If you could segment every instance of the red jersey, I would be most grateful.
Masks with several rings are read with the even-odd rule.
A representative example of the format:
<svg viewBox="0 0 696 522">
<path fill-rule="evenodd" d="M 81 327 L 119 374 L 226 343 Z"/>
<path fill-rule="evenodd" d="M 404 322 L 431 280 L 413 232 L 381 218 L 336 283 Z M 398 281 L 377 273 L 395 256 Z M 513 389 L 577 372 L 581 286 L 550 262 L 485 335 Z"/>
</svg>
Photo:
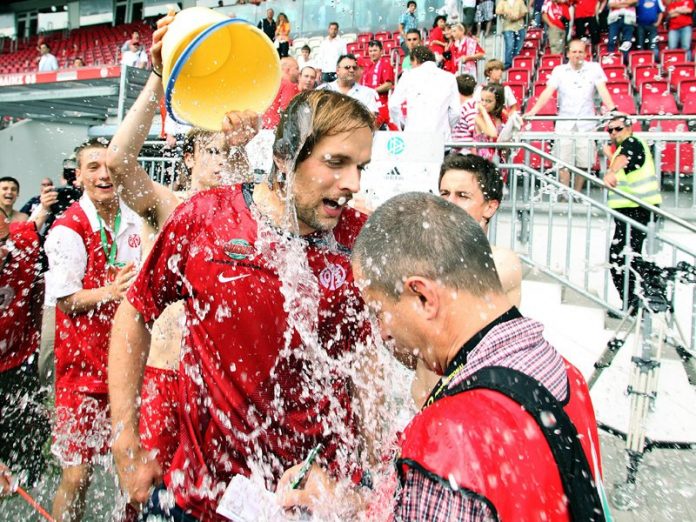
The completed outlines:
<svg viewBox="0 0 696 522">
<path fill-rule="evenodd" d="M 598 2 L 598 0 L 576 0 L 573 4 L 575 7 L 575 11 L 574 15 L 575 19 L 583 18 L 587 18 L 594 17 Z"/>
<path fill-rule="evenodd" d="M 677 30 L 692 25 L 692 14 L 681 14 L 674 17 L 668 17 L 668 30 Z M 694 6 L 694 0 L 674 0 L 666 6 L 667 14 L 679 7 L 685 7 L 690 8 L 693 12 Z"/>
<path fill-rule="evenodd" d="M 282 112 L 287 108 L 294 96 L 298 94 L 299 90 L 297 83 L 293 83 L 288 80 L 282 79 L 279 90 L 274 100 L 269 108 L 267 109 L 262 118 L 263 128 L 268 129 L 273 129 L 279 124 Z"/>
<path fill-rule="evenodd" d="M 386 82 L 394 82 L 394 71 L 389 61 L 385 56 L 374 62 L 371 61 L 365 68 L 361 80 L 361 84 L 371 88 L 375 89 Z M 388 92 L 383 93 L 378 93 L 379 99 L 382 104 L 386 107 L 388 100 Z"/>
<path fill-rule="evenodd" d="M 563 30 L 565 27 L 563 19 L 570 20 L 570 14 L 568 3 L 559 3 L 553 0 L 545 0 L 542 6 L 542 13 L 546 13 L 550 25 Z"/>
<path fill-rule="evenodd" d="M 253 208 L 251 185 L 239 185 L 200 192 L 178 207 L 161 231 L 151 253 L 128 293 L 128 299 L 147 321 L 152 321 L 172 302 L 184 299 L 186 320 L 183 337 L 179 375 L 180 409 L 180 443 L 165 481 L 174 492 L 177 504 L 200 519 L 223 519 L 214 514 L 225 485 L 233 475 L 260 469 L 269 485 L 275 484 L 285 469 L 301 461 L 319 441 L 327 447 L 321 456 L 336 470 L 337 446 L 352 452 L 350 437 L 355 425 L 350 406 L 351 397 L 348 379 L 337 371 L 339 359 L 367 334 L 362 302 L 353 282 L 348 254 L 365 216 L 347 208 L 333 232 L 285 239 L 269 225 L 257 222 Z M 318 347 L 310 348 L 297 330 L 288 326 L 299 317 L 299 323 L 315 330 Z M 285 295 L 298 286 L 313 295 L 308 304 Z M 300 258 L 283 254 L 282 249 L 302 247 Z M 323 361 L 317 365 L 305 356 L 312 352 Z M 305 279 L 296 270 L 306 262 Z M 279 274 L 287 270 L 292 274 L 281 281 Z"/>
<path fill-rule="evenodd" d="M 94 205 L 86 195 L 74 203 L 54 224 L 46 240 L 46 250 L 49 261 L 49 272 L 47 276 L 47 292 L 57 298 L 69 296 L 77 291 L 101 288 L 114 277 L 116 270 L 108 267 Z M 66 314 L 56 307 L 55 361 L 56 367 L 56 388 L 76 388 L 85 393 L 108 394 L 107 377 L 107 364 L 111 327 L 118 303 L 111 301 L 86 312 Z M 116 238 L 117 250 L 115 260 L 122 263 L 131 261 L 137 264 L 140 259 L 140 218 L 129 208 L 121 203 L 122 221 Z M 65 283 L 65 279 L 71 279 L 64 264 L 75 255 L 74 249 L 82 254 L 83 265 L 74 271 L 82 275 L 77 288 Z M 114 242 L 112 231 L 105 227 L 109 246 Z"/>
<path fill-rule="evenodd" d="M 20 366 L 38 349 L 40 336 L 42 295 L 43 283 L 39 277 L 41 269 L 40 258 L 40 242 L 34 223 L 22 222 L 10 223 L 10 236 L 6 245 L 8 254 L 0 268 L 0 372 L 4 372 Z"/>
</svg>

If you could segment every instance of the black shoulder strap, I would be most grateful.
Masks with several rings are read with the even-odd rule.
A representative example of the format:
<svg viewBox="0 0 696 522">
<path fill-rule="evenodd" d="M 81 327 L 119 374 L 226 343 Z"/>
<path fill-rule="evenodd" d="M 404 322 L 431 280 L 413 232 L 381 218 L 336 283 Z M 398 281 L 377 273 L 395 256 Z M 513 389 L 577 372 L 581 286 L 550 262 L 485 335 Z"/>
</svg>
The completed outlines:
<svg viewBox="0 0 696 522">
<path fill-rule="evenodd" d="M 478 371 L 468 379 L 456 386 L 445 391 L 444 396 L 450 396 L 470 390 L 480 388 L 490 389 L 501 393 L 521 405 L 534 419 L 546 438 L 558 467 L 564 491 L 569 501 L 569 512 L 573 521 L 583 521 L 604 522 L 605 518 L 602 502 L 594 481 L 590 466 L 579 440 L 577 430 L 560 403 L 542 384 L 530 377 L 516 370 L 502 367 L 488 367 Z"/>
</svg>

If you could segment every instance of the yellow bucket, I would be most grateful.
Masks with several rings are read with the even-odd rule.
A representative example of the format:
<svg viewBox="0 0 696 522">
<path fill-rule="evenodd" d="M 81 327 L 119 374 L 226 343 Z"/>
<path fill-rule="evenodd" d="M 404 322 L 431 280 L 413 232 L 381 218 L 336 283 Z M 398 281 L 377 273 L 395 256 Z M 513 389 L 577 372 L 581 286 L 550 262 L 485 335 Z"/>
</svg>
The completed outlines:
<svg viewBox="0 0 696 522">
<path fill-rule="evenodd" d="M 165 100 L 167 111 L 175 121 L 214 131 L 220 130 L 224 116 L 229 111 L 251 110 L 261 114 L 270 106 L 278 91 L 280 83 L 280 63 L 277 51 L 265 34 L 243 19 L 232 19 L 205 7 L 192 7 L 184 10 L 177 14 L 164 36 L 162 49 L 163 69 L 163 82 L 165 86 Z"/>
</svg>

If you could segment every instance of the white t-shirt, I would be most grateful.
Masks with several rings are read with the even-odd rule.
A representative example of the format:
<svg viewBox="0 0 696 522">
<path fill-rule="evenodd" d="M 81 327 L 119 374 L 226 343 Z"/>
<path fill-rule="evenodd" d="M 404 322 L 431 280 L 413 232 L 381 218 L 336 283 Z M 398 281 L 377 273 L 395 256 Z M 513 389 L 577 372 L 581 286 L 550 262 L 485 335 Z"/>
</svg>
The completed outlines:
<svg viewBox="0 0 696 522">
<path fill-rule="evenodd" d="M 558 116 L 570 117 L 577 116 L 595 116 L 594 94 L 598 85 L 607 82 L 607 78 L 599 63 L 585 61 L 579 70 L 574 70 L 570 64 L 563 64 L 555 67 L 546 85 L 557 90 L 559 107 Z M 555 129 L 564 131 L 573 130 L 588 131 L 594 129 L 596 122 L 589 120 L 568 120 L 557 122 Z"/>
<path fill-rule="evenodd" d="M 351 90 L 346 93 L 345 94 L 361 102 L 373 113 L 377 113 L 379 110 L 378 99 L 378 95 L 377 91 L 371 88 L 355 83 Z M 337 81 L 323 84 L 320 88 L 337 92 L 341 92 Z"/>
<path fill-rule="evenodd" d="M 323 73 L 335 73 L 338 60 L 340 56 L 347 53 L 347 43 L 340 37 L 338 36 L 332 40 L 328 38 L 324 39 L 320 45 L 316 63 Z"/>
<path fill-rule="evenodd" d="M 122 53 L 121 63 L 128 66 L 132 67 L 136 67 L 142 64 L 147 64 L 148 58 L 147 52 L 142 48 L 137 51 L 133 51 L 129 50 Z"/>
<path fill-rule="evenodd" d="M 59 66 L 56 57 L 50 53 L 48 53 L 41 56 L 38 67 L 38 72 L 48 72 L 58 70 Z"/>
<path fill-rule="evenodd" d="M 461 110 L 460 97 L 454 75 L 438 68 L 435 63 L 428 61 L 412 69 L 403 75 L 389 99 L 389 108 L 392 121 L 411 131 L 441 133 L 446 141 L 451 137 L 451 128 L 457 124 Z M 406 102 L 407 118 L 403 123 L 402 105 Z"/>
</svg>

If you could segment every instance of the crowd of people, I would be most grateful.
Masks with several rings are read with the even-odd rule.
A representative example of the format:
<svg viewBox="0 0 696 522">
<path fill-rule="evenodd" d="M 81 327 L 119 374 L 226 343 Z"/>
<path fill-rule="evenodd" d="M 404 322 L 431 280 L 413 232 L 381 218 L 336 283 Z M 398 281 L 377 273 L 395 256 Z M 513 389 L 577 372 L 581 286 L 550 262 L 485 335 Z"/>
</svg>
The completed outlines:
<svg viewBox="0 0 696 522">
<path fill-rule="evenodd" d="M 137 161 L 163 96 L 161 46 L 173 13 L 158 22 L 149 56 L 140 59 L 136 34 L 123 47 L 154 69 L 140 95 L 110 141 L 93 138 L 75 148 L 74 180 L 57 190 L 50 179 L 42 180 L 41 193 L 16 212 L 20 183 L 13 177 L 0 178 L 0 390 L 9 400 L 0 405 L 0 435 L 15 439 L 0 450 L 0 496 L 37 483 L 46 467 L 43 445 L 51 433 L 51 452 L 62 469 L 51 513 L 60 522 L 82 519 L 95 463 L 110 459 L 129 504 L 119 515 L 130 521 L 153 515 L 176 521 L 219 520 L 217 509 L 234 476 L 243 475 L 274 491 L 281 509 L 323 518 L 421 520 L 605 520 L 600 451 L 590 395 L 582 375 L 543 338 L 543 326 L 519 313 L 522 268 L 515 252 L 488 244 L 487 229 L 503 198 L 503 178 L 495 163 L 497 150 L 466 146 L 467 142 L 496 141 L 519 122 L 520 102 L 501 80 L 523 33 L 524 2 L 503 0 L 497 5 L 465 6 L 461 20 L 450 25 L 438 14 L 427 46 L 413 20 L 416 3 L 410 0 L 399 27 L 409 64 L 398 79 L 378 40 L 368 43 L 369 61 L 348 53 L 333 21 L 316 59 L 304 54 L 302 64 L 287 54 L 290 22 L 270 9 L 258 27 L 279 44 L 282 80 L 276 99 L 266 113 L 231 112 L 224 115 L 221 133 L 192 128 L 184 138 L 177 192 L 152 180 Z M 586 41 L 570 40 L 566 63 L 556 68 L 536 105 L 525 116 L 532 117 L 557 91 L 561 115 L 579 118 L 560 131 L 583 131 L 583 117 L 595 115 L 595 92 L 609 111 L 606 185 L 655 206 L 661 203 L 650 147 L 632 134 L 630 118 L 615 111 L 601 67 L 585 60 Z M 456 142 L 441 165 L 437 195 L 408 192 L 374 209 L 352 208 L 377 129 L 413 129 Z M 470 66 L 486 56 L 470 29 L 478 21 L 483 32 L 494 11 L 506 19 L 506 60 L 487 60 L 483 84 Z M 617 226 L 610 254 L 615 285 L 623 298 L 633 298 L 635 278 L 623 286 L 624 247 L 640 252 L 644 238 Z M 388 377 L 391 365 L 406 367 L 413 377 L 406 425 L 395 426 L 388 412 L 394 384 Z M 259 181 L 245 148 L 262 127 L 275 130 L 271 170 Z M 642 224 L 650 218 L 649 212 L 614 192 L 608 205 Z M 557 152 L 565 162 L 580 166 L 585 153 L 559 139 Z"/>
</svg>

